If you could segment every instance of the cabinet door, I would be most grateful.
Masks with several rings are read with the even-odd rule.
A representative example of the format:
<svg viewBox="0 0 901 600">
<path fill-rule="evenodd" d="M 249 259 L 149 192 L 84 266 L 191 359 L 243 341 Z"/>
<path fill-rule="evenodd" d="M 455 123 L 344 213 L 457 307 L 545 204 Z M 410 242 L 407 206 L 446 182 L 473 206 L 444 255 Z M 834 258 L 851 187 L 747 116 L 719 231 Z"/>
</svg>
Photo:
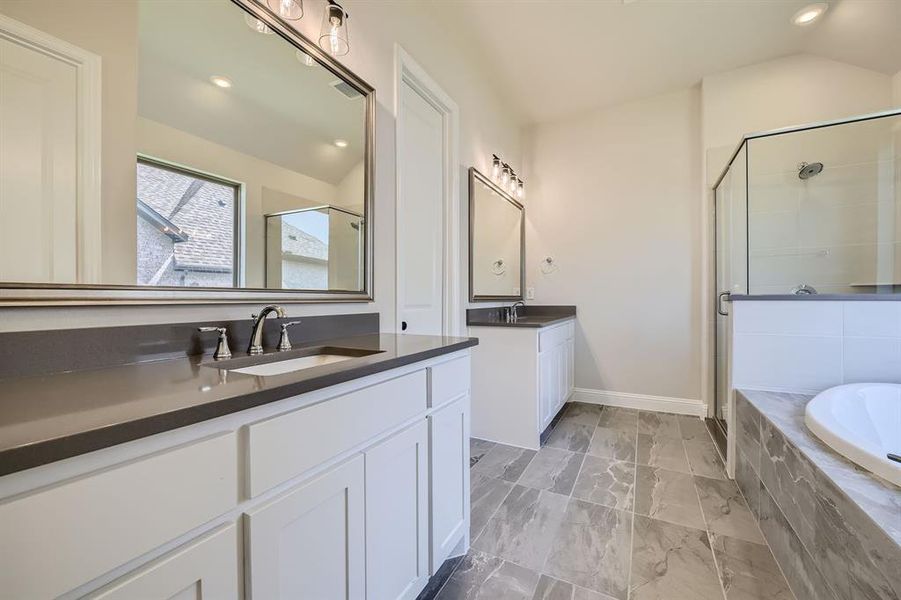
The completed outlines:
<svg viewBox="0 0 901 600">
<path fill-rule="evenodd" d="M 555 357 L 553 349 L 547 349 L 539 355 L 539 433 L 547 427 L 552 419 L 554 402 L 556 372 L 555 363 Z"/>
<path fill-rule="evenodd" d="M 365 592 L 364 478 L 364 460 L 361 454 L 311 481 L 305 482 L 263 506 L 247 512 L 245 522 L 248 556 L 245 562 L 248 568 L 246 589 L 253 600 L 288 599 L 332 600 L 364 598 Z"/>
<path fill-rule="evenodd" d="M 574 390 L 574 339 L 570 338 L 564 345 L 566 359 L 565 362 L 565 379 L 566 383 L 565 390 L 565 400 L 568 399 Z"/>
<path fill-rule="evenodd" d="M 228 524 L 199 539 L 189 543 L 154 561 L 147 566 L 121 578 L 86 597 L 92 600 L 129 600 L 137 598 L 148 598 L 172 600 L 226 600 L 239 598 L 238 547 L 236 524 Z"/>
<path fill-rule="evenodd" d="M 430 455 L 431 483 L 431 546 L 430 573 L 434 574 L 451 553 L 457 544 L 469 534 L 469 421 L 470 417 L 469 408 L 470 399 L 468 393 L 437 411 L 430 416 L 431 451 Z"/>
<path fill-rule="evenodd" d="M 366 538 L 367 599 L 415 599 L 428 580 L 428 428 L 424 418 L 420 423 L 394 436 L 365 452 Z"/>
</svg>

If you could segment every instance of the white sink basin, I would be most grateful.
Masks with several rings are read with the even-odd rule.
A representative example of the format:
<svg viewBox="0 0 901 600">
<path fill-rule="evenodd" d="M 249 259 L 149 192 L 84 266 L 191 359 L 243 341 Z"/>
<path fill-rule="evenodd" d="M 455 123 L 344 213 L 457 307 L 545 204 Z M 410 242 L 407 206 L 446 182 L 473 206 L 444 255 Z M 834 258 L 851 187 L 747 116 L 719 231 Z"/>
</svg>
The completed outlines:
<svg viewBox="0 0 901 600">
<path fill-rule="evenodd" d="M 352 356 L 331 354 L 318 354 L 314 355 L 239 368 L 229 370 L 234 372 L 258 376 L 273 376 L 347 360 L 356 357 Z"/>
<path fill-rule="evenodd" d="M 820 393 L 806 405 L 805 423 L 814 434 L 832 448 L 865 469 L 901 487 L 901 464 L 888 458 L 888 454 L 901 455 L 901 384 L 864 383 L 838 386 Z"/>
</svg>

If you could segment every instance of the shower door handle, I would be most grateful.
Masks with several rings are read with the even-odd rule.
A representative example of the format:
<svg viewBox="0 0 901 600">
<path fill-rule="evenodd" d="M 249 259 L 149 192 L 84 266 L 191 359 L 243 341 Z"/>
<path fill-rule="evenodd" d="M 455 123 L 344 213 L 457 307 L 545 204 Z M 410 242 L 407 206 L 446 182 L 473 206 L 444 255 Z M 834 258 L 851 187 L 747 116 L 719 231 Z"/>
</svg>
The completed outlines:
<svg viewBox="0 0 901 600">
<path fill-rule="evenodd" d="M 723 303 L 724 299 L 729 302 L 731 302 L 731 292 L 727 291 L 722 291 L 717 296 L 717 313 L 722 316 L 729 316 L 729 313 L 723 309 Z"/>
</svg>

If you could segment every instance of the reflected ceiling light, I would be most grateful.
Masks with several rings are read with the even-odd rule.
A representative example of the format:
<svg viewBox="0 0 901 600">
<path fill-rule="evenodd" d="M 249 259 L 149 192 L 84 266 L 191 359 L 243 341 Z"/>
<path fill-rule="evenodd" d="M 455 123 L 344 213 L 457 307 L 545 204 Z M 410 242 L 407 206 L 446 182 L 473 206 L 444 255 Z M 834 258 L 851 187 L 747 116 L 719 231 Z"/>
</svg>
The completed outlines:
<svg viewBox="0 0 901 600">
<path fill-rule="evenodd" d="M 295 55 L 298 61 L 308 67 L 312 67 L 316 65 L 316 63 L 312 56 L 301 50 L 296 50 Z"/>
<path fill-rule="evenodd" d="M 349 52 L 349 43 L 347 23 L 348 15 L 344 8 L 342 7 L 333 0 L 328 0 L 328 4 L 325 9 L 319 41 L 319 45 L 326 51 L 333 56 L 337 57 L 345 55 Z"/>
<path fill-rule="evenodd" d="M 217 86 L 221 88 L 231 88 L 233 85 L 233 83 L 228 77 L 215 75 L 215 76 L 210 77 L 210 81 Z"/>
<path fill-rule="evenodd" d="M 825 13 L 828 8 L 828 4 L 825 2 L 820 2 L 805 6 L 796 13 L 795 14 L 792 19 L 792 23 L 799 26 L 804 26 L 809 25 L 816 21 Z"/>
<path fill-rule="evenodd" d="M 255 32 L 268 35 L 273 33 L 272 29 L 264 22 L 262 20 L 258 19 L 249 13 L 245 13 L 244 18 L 247 25 Z"/>
<path fill-rule="evenodd" d="M 340 148 L 345 148 L 348 146 L 348 142 L 346 140 L 342 139 L 336 139 L 334 142 L 335 146 L 339 147 Z"/>
<path fill-rule="evenodd" d="M 267 4 L 270 9 L 284 19 L 294 21 L 302 18 L 304 13 L 302 0 L 267 0 Z"/>
</svg>

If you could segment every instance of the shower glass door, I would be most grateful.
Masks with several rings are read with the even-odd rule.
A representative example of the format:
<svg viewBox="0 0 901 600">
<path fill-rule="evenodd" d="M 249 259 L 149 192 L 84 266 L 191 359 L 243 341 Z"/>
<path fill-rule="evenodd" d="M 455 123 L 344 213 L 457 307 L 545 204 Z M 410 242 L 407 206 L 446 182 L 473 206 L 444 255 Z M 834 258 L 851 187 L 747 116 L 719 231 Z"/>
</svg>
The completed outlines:
<svg viewBox="0 0 901 600">
<path fill-rule="evenodd" d="M 730 424 L 731 390 L 730 356 L 731 340 L 731 306 L 730 295 L 746 293 L 748 268 L 747 251 L 747 218 L 748 214 L 747 191 L 747 145 L 743 145 L 735 156 L 729 167 L 715 188 L 715 277 L 714 320 L 715 340 L 714 409 L 711 429 L 724 457 L 726 436 Z"/>
</svg>

